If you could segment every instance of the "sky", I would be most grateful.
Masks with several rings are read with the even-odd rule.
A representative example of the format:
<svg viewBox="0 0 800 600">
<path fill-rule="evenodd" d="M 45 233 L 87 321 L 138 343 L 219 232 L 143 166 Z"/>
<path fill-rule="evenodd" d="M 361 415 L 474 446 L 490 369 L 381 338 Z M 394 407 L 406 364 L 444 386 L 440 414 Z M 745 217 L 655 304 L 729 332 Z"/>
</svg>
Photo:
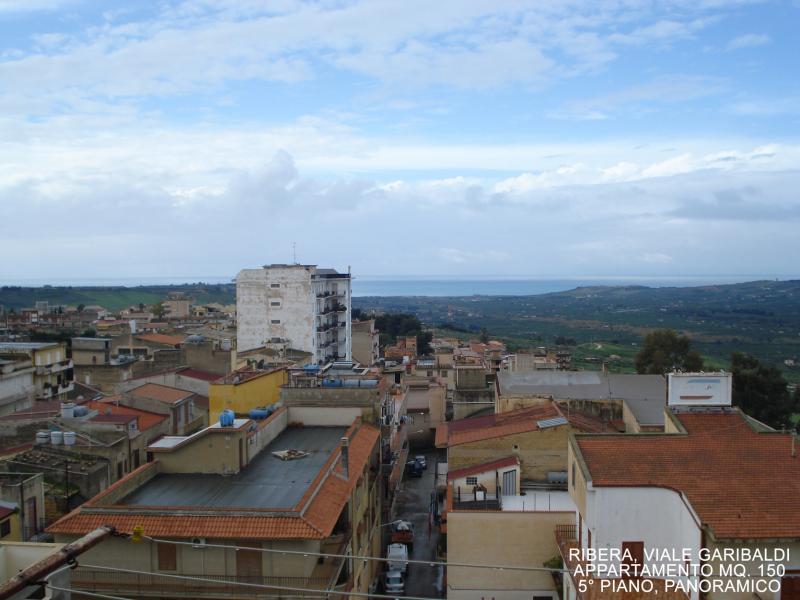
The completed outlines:
<svg viewBox="0 0 800 600">
<path fill-rule="evenodd" d="M 800 1 L 699 0 L 406 0 L 400 1 L 190 0 L 178 1 L 0 0 L 0 282 L 36 279 L 234 275 L 239 269 L 277 262 L 301 262 L 352 270 L 355 275 L 424 275 L 521 277 L 731 275 L 749 273 L 797 277 L 800 245 L 800 80 L 798 76 Z"/>
</svg>

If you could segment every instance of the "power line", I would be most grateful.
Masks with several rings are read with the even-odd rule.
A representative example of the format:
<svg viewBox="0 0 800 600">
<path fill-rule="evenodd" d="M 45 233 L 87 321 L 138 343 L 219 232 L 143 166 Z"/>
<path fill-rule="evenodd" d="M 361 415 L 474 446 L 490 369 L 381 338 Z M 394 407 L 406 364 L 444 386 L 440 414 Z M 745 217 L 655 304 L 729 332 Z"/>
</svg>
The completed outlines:
<svg viewBox="0 0 800 600">
<path fill-rule="evenodd" d="M 252 583 L 213 579 L 195 576 L 186 576 L 161 573 L 153 573 L 144 571 L 86 564 L 81 566 L 86 568 L 140 575 L 146 575 L 180 580 L 195 581 L 259 589 L 301 592 L 310 592 L 316 595 L 322 595 L 333 594 L 369 598 L 378 598 L 388 600 L 432 600 L 428 597 L 404 596 L 379 594 L 364 592 L 343 591 L 334 589 L 316 589 Z M 131 599 L 119 598 L 117 600 L 129 600 Z"/>
<path fill-rule="evenodd" d="M 539 567 L 482 564 L 446 562 L 431 560 L 401 559 L 403 560 L 359 555 L 350 555 L 326 553 L 320 553 L 308 551 L 281 550 L 262 548 L 253 548 L 219 544 L 196 544 L 196 543 L 162 539 L 145 536 L 143 537 L 154 542 L 199 547 L 219 548 L 236 550 L 255 551 L 267 553 L 275 553 L 285 555 L 293 555 L 312 556 L 330 558 L 345 558 L 357 560 L 384 562 L 399 562 L 432 566 L 460 567 L 515 571 L 541 571 L 566 573 L 567 569 Z"/>
</svg>

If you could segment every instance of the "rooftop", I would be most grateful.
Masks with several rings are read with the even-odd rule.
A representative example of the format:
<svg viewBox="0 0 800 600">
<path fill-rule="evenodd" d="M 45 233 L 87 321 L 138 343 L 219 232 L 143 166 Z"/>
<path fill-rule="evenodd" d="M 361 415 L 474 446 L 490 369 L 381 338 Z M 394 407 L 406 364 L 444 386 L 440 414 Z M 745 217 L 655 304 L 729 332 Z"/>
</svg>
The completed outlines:
<svg viewBox="0 0 800 600">
<path fill-rule="evenodd" d="M 293 501 L 302 487 L 296 506 L 278 509 L 274 513 L 264 509 L 247 508 L 240 513 L 228 506 L 214 505 L 193 511 L 194 504 L 180 511 L 167 507 L 114 504 L 112 499 L 119 491 L 155 474 L 154 480 L 160 485 L 158 460 L 146 464 L 112 485 L 106 490 L 48 528 L 48 532 L 82 535 L 104 524 L 110 524 L 123 533 L 131 533 L 136 526 L 143 526 L 148 535 L 181 538 L 203 537 L 217 539 L 323 539 L 330 536 L 351 492 L 363 474 L 380 437 L 380 431 L 372 426 L 359 424 L 357 420 L 348 430 L 330 427 L 329 438 L 347 433 L 350 440 L 350 469 L 348 478 L 344 478 L 338 464 L 338 450 L 328 456 L 327 461 L 314 470 L 310 485 L 304 481 L 309 477 L 307 461 L 314 461 L 314 455 L 278 465 L 273 461 L 266 461 L 266 465 L 290 469 L 282 483 L 293 491 L 285 494 L 280 492 L 272 501 L 283 505 Z M 253 502 L 243 502 L 238 497 L 231 500 L 237 504 L 268 504 L 261 494 L 281 480 L 280 472 L 258 465 L 258 459 L 273 458 L 271 452 L 282 448 L 285 439 L 281 433 L 240 475 L 224 477 L 226 484 L 252 498 Z M 311 435 L 315 444 L 319 444 L 319 428 L 307 428 L 284 431 L 289 434 L 299 431 Z M 212 482 L 206 502 L 218 502 L 222 499 L 214 491 L 231 496 L 229 492 L 215 488 Z M 252 468 L 260 471 L 265 481 L 248 481 Z M 184 490 L 176 488 L 177 500 L 186 501 Z M 164 495 L 159 501 L 169 500 L 171 491 L 162 488 Z M 197 480 L 218 478 L 200 475 Z M 135 499 L 136 491 L 124 500 Z M 147 482 L 138 489 L 147 489 Z M 333 466 L 330 472 L 325 464 Z"/>
<path fill-rule="evenodd" d="M 553 426 L 569 425 L 582 431 L 596 432 L 613 431 L 611 427 L 599 420 L 572 410 L 566 416 L 553 401 L 546 404 L 507 412 L 456 420 L 441 424 L 437 427 L 435 439 L 436 447 L 448 447 L 488 439 L 529 432 Z"/>
<path fill-rule="evenodd" d="M 275 373 L 285 368 L 281 367 L 266 369 L 258 369 L 251 367 L 243 367 L 224 376 L 217 376 L 212 383 L 219 385 L 238 385 L 259 377 Z"/>
<path fill-rule="evenodd" d="M 206 381 L 214 381 L 220 378 L 220 375 L 196 369 L 190 368 L 186 368 L 176 371 L 180 376 L 185 377 Z"/>
<path fill-rule="evenodd" d="M 685 494 L 700 519 L 709 526 L 717 539 L 800 538 L 800 459 L 795 456 L 792 434 L 764 430 L 737 409 L 725 408 L 700 410 L 673 410 L 669 415 L 682 433 L 606 435 L 579 435 L 574 438 L 577 451 L 585 466 L 588 478 L 595 487 L 636 487 L 653 486 L 671 489 Z"/>
<path fill-rule="evenodd" d="M 175 404 L 188 397 L 192 396 L 193 392 L 159 384 L 151 383 L 148 383 L 133 389 L 128 392 L 134 397 L 147 398 L 163 402 L 169 404 Z"/>
<path fill-rule="evenodd" d="M 57 346 L 60 344 L 56 342 L 0 342 L 0 353 L 5 352 L 15 352 L 31 350 L 37 350 Z"/>
<path fill-rule="evenodd" d="M 447 472 L 447 480 L 454 480 L 459 478 L 493 471 L 500 468 L 512 466 L 521 464 L 519 458 L 515 456 L 510 456 L 485 463 L 478 464 Z"/>
<path fill-rule="evenodd" d="M 139 431 L 145 431 L 153 427 L 166 420 L 166 416 L 130 407 L 114 404 L 110 397 L 107 402 L 93 401 L 86 404 L 89 409 L 99 411 L 100 414 L 92 419 L 98 421 L 98 417 L 110 415 L 129 416 L 132 418 L 137 418 Z"/>
<path fill-rule="evenodd" d="M 286 429 L 272 442 L 239 474 L 231 476 L 196 474 L 160 474 L 122 500 L 121 504 L 130 505 L 210 507 L 220 508 L 291 509 L 299 502 L 346 432 L 345 427 L 306 427 Z M 295 460 L 284 461 L 274 456 L 273 451 L 296 449 L 311 453 L 307 457 Z"/>
<path fill-rule="evenodd" d="M 146 333 L 137 335 L 136 339 L 143 341 L 172 346 L 176 346 L 184 343 L 185 339 L 183 336 L 177 336 L 158 333 Z"/>
<path fill-rule="evenodd" d="M 498 372 L 498 385 L 500 395 L 533 395 L 550 396 L 555 399 L 572 400 L 624 400 L 641 425 L 663 425 L 663 410 L 666 403 L 666 379 L 660 375 L 616 374 L 607 374 L 597 371 L 560 371 L 539 370 L 528 372 Z"/>
</svg>

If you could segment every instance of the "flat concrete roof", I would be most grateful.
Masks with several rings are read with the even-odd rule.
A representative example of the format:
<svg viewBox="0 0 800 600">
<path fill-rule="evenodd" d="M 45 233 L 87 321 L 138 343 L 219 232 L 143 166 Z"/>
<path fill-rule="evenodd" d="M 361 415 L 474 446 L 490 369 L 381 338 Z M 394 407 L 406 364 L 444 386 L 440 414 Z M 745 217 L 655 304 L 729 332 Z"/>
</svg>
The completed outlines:
<svg viewBox="0 0 800 600">
<path fill-rule="evenodd" d="M 35 350 L 59 345 L 59 342 L 0 342 L 0 352 L 4 351 L 27 350 Z"/>
<path fill-rule="evenodd" d="M 292 509 L 299 501 L 339 443 L 346 431 L 346 427 L 305 427 L 286 429 L 272 442 L 239 474 L 231 476 L 200 474 L 160 474 L 123 499 L 120 504 L 143 506 L 173 506 L 254 509 Z M 310 452 L 309 456 L 300 459 L 285 461 L 273 456 L 271 452 L 292 449 Z"/>
<path fill-rule="evenodd" d="M 666 379 L 660 375 L 618 374 L 607 374 L 597 371 L 562 371 L 539 370 L 528 372 L 499 372 L 497 376 L 501 395 L 536 395 L 551 396 L 557 400 L 624 400 L 641 425 L 663 425 L 663 412 L 666 401 Z"/>
</svg>

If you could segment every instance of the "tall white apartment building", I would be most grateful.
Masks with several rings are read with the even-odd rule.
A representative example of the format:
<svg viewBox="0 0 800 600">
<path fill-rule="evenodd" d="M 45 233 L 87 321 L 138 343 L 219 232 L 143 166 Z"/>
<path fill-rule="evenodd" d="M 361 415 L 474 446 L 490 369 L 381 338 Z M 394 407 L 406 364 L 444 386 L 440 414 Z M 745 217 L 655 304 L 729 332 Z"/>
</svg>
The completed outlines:
<svg viewBox="0 0 800 600">
<path fill-rule="evenodd" d="M 255 269 L 242 269 L 236 277 L 237 297 L 237 347 L 240 352 L 260 347 L 268 343 L 286 342 L 290 348 L 312 353 L 315 362 L 320 365 L 333 360 L 352 360 L 351 321 L 351 273 L 342 274 L 333 269 L 322 269 L 312 265 L 290 264 L 274 264 Z"/>
</svg>

